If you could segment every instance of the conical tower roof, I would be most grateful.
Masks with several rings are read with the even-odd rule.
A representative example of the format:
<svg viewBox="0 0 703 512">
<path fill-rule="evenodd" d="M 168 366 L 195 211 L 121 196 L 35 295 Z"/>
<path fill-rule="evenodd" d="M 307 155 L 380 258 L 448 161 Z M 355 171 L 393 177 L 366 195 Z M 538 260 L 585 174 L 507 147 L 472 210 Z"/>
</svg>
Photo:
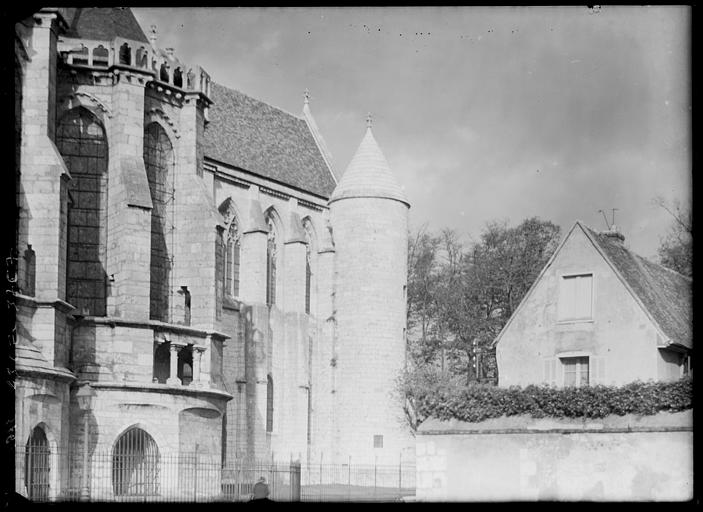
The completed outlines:
<svg viewBox="0 0 703 512">
<path fill-rule="evenodd" d="M 363 139 L 349 165 L 339 181 L 330 199 L 329 203 L 346 198 L 371 197 L 394 199 L 409 205 L 407 197 L 392 172 L 373 135 L 369 122 Z"/>
</svg>

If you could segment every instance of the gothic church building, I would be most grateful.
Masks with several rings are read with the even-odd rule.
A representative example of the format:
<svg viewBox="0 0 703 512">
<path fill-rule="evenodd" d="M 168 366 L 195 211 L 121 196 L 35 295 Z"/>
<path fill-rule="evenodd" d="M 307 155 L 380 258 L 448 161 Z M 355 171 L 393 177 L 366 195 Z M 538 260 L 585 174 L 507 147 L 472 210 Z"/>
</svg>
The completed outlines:
<svg viewBox="0 0 703 512">
<path fill-rule="evenodd" d="M 42 445 L 47 453 L 48 499 L 58 498 L 78 478 L 68 457 L 81 458 L 84 435 L 88 431 L 88 456 L 102 448 L 114 451 L 145 450 L 166 455 L 193 452 L 227 464 L 244 459 L 290 460 L 384 464 L 414 457 L 414 443 L 403 422 L 402 406 L 393 395 L 395 379 L 405 363 L 405 340 L 408 201 L 368 127 L 351 163 L 338 181 L 306 100 L 301 115 L 293 115 L 211 80 L 205 69 L 180 60 L 172 48 L 158 49 L 155 34 L 148 38 L 128 8 L 47 8 L 16 24 L 15 57 L 18 290 L 16 294 L 15 436 L 17 451 Z M 31 471 L 16 467 L 17 492 L 31 494 Z M 89 389 L 95 396 L 89 409 L 82 408 L 78 392 Z M 122 493 L 115 482 L 109 488 Z"/>
</svg>

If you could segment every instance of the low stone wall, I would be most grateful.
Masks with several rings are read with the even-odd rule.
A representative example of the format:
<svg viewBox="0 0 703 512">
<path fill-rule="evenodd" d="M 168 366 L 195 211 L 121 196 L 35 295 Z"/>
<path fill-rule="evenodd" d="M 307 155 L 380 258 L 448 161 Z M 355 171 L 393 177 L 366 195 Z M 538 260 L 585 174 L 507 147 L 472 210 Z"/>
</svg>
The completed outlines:
<svg viewBox="0 0 703 512">
<path fill-rule="evenodd" d="M 417 462 L 417 501 L 535 501 L 539 500 L 610 501 L 673 501 L 690 500 L 693 495 L 693 430 L 692 411 L 639 417 L 629 415 L 587 420 L 517 417 L 504 417 L 476 423 L 427 419 L 419 428 L 416 442 Z"/>
</svg>

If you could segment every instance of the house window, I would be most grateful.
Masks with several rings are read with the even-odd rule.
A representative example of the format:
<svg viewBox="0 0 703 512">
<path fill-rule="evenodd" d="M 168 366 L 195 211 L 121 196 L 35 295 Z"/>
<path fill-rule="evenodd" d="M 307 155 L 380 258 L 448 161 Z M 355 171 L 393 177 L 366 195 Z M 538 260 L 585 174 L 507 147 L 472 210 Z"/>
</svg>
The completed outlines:
<svg viewBox="0 0 703 512">
<path fill-rule="evenodd" d="M 159 472 L 159 452 L 155 441 L 148 433 L 138 427 L 132 427 L 123 434 L 117 441 L 113 450 L 112 484 L 115 496 L 148 496 L 158 494 Z"/>
<path fill-rule="evenodd" d="M 681 362 L 681 376 L 688 376 L 692 374 L 692 357 L 689 353 L 689 355 L 683 355 Z"/>
<path fill-rule="evenodd" d="M 586 320 L 592 318 L 592 286 L 593 278 L 592 274 L 562 276 L 560 286 L 558 306 L 559 310 L 559 320 Z"/>
<path fill-rule="evenodd" d="M 374 448 L 383 448 L 383 435 L 374 435 Z"/>
<path fill-rule="evenodd" d="M 561 358 L 561 362 L 563 367 L 563 380 L 564 386 L 570 386 L 577 387 L 589 385 L 589 357 L 585 356 L 586 357 L 575 357 Z"/>
<path fill-rule="evenodd" d="M 274 390 L 273 385 L 273 380 L 271 375 L 267 375 L 267 398 L 266 421 L 266 432 L 273 432 L 273 394 Z"/>
</svg>

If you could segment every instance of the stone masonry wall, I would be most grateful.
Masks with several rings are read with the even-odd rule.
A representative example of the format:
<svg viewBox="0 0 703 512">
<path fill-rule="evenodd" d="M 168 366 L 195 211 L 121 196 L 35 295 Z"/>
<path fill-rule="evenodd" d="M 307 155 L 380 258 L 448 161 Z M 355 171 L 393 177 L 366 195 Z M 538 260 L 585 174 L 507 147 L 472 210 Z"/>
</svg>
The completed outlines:
<svg viewBox="0 0 703 512">
<path fill-rule="evenodd" d="M 478 423 L 446 422 L 431 419 L 422 424 L 417 434 L 417 487 L 416 496 L 418 501 L 564 501 L 675 501 L 690 500 L 693 489 L 693 439 L 691 410 L 681 413 L 663 412 L 653 416 L 610 416 L 599 420 L 561 419 L 537 419 L 526 417 L 497 418 Z"/>
<path fill-rule="evenodd" d="M 69 382 L 45 378 L 19 376 L 15 381 L 15 436 L 17 459 L 15 463 L 15 490 L 26 496 L 27 492 L 24 480 L 24 450 L 33 429 L 38 426 L 45 432 L 52 455 L 50 461 L 51 466 L 57 469 L 49 474 L 49 497 L 59 497 L 67 482 L 67 451 L 62 448 L 68 445 L 69 437 Z"/>
<path fill-rule="evenodd" d="M 229 199 L 243 231 L 240 256 L 240 299 L 246 304 L 241 311 L 242 345 L 237 349 L 229 341 L 224 354 L 225 376 L 229 388 L 243 389 L 246 379 L 247 401 L 238 402 L 236 397 L 228 406 L 228 450 L 243 453 L 243 441 L 248 440 L 249 455 L 258 458 L 274 457 L 279 460 L 306 459 L 308 451 L 308 388 L 311 381 L 309 360 L 310 338 L 317 335 L 317 317 L 305 313 L 305 259 L 306 247 L 301 218 L 309 216 L 317 229 L 323 231 L 322 214 L 299 205 L 293 197 L 288 199 L 261 192 L 256 185 L 231 184 L 227 180 L 213 179 L 212 186 L 216 206 Z M 272 206 L 276 209 L 278 228 L 277 298 L 275 306 L 266 306 L 266 235 L 263 212 Z M 270 373 L 274 383 L 274 432 L 266 433 L 266 379 Z M 229 313 L 225 308 L 221 328 L 232 337 Z M 245 414 L 246 430 L 241 430 Z M 231 360 L 241 355 L 245 356 L 239 361 Z M 316 425 L 314 407 L 312 425 Z M 311 434 L 312 443 L 316 442 L 315 436 Z M 325 300 L 330 301 L 329 292 Z"/>
<path fill-rule="evenodd" d="M 397 464 L 404 453 L 409 458 L 412 439 L 403 418 L 402 404 L 394 393 L 397 378 L 404 366 L 406 348 L 403 333 L 406 321 L 404 289 L 407 277 L 407 205 L 397 201 L 375 198 L 352 198 L 333 202 L 330 207 L 335 245 L 335 297 L 337 334 L 335 359 L 336 363 L 336 385 L 335 404 L 337 457 L 344 461 L 350 454 L 358 462 L 386 464 Z"/>
<path fill-rule="evenodd" d="M 107 272 L 111 277 L 110 295 L 108 299 L 108 315 L 147 321 L 149 317 L 151 210 L 152 206 L 143 158 L 144 120 L 144 86 L 137 77 L 125 73 L 118 78 L 112 89 L 112 107 L 115 114 L 111 120 L 108 135 L 109 154 L 108 207 L 108 268 Z"/>
<path fill-rule="evenodd" d="M 227 395 L 183 393 L 174 393 L 170 390 L 144 387 L 119 387 L 95 384 L 96 393 L 95 406 L 89 417 L 89 448 L 91 455 L 91 499 L 112 498 L 111 452 L 120 435 L 133 426 L 140 428 L 152 437 L 158 449 L 162 466 L 159 476 L 161 492 L 166 495 L 177 496 L 180 489 L 187 493 L 193 488 L 192 481 L 188 482 L 187 489 L 181 489 L 184 485 L 182 468 L 178 456 L 180 447 L 187 446 L 194 450 L 191 435 L 195 430 L 205 440 L 202 445 L 201 460 L 220 463 L 221 418 Z M 83 415 L 78 408 L 74 397 L 72 397 L 70 414 L 74 421 L 71 430 L 71 439 L 77 450 L 82 449 L 83 429 Z M 73 474 L 72 479 L 77 482 L 81 475 Z M 206 482 L 200 482 L 201 489 Z"/>
</svg>

